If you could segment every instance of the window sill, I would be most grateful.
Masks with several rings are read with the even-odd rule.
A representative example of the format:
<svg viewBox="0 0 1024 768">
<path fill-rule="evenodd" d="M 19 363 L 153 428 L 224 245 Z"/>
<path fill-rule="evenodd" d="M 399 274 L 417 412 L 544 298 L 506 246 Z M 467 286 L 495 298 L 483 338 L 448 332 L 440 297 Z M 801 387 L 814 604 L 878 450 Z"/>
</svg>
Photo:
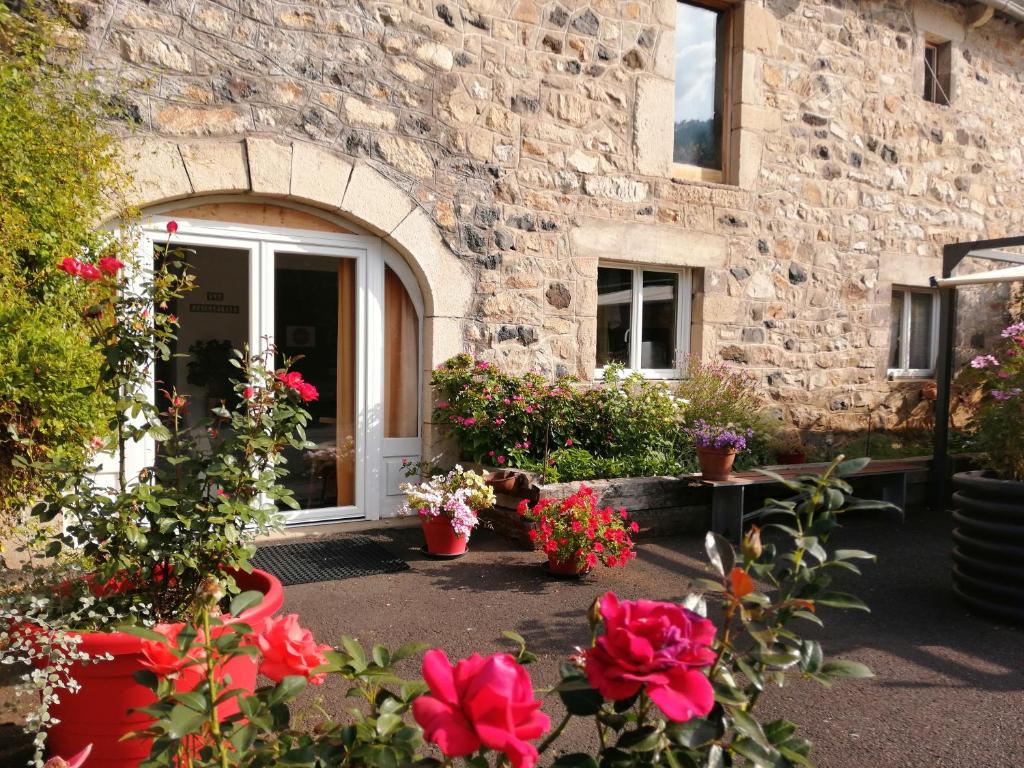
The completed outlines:
<svg viewBox="0 0 1024 768">
<path fill-rule="evenodd" d="M 651 380 L 672 381 L 680 381 L 684 378 L 679 371 L 674 369 L 639 369 L 621 368 L 619 376 L 623 379 L 634 374 L 639 374 L 645 379 Z M 594 372 L 594 380 L 598 381 L 604 378 L 605 372 L 605 368 L 597 368 Z"/>
<path fill-rule="evenodd" d="M 935 372 L 931 370 L 915 370 L 889 369 L 886 376 L 887 380 L 892 381 L 906 382 L 923 381 L 935 381 Z"/>
<path fill-rule="evenodd" d="M 700 182 L 725 186 L 732 186 L 725 183 L 725 175 L 722 170 L 706 168 L 697 166 L 683 164 L 673 163 L 671 167 L 671 176 L 673 181 L 684 182 Z"/>
</svg>

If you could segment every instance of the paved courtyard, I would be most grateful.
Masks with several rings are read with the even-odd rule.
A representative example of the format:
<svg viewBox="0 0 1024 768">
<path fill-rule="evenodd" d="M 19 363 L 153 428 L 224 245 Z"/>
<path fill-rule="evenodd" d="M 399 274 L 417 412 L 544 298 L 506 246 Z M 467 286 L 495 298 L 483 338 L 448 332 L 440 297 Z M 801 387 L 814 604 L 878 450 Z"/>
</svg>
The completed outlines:
<svg viewBox="0 0 1024 768">
<path fill-rule="evenodd" d="M 872 615 L 823 609 L 826 628 L 816 633 L 826 651 L 869 664 L 878 677 L 864 681 L 841 681 L 829 691 L 805 680 L 763 696 L 764 713 L 793 719 L 816 745 L 812 757 L 822 768 L 1007 766 L 1024 764 L 1024 631 L 969 614 L 950 594 L 949 525 L 919 513 L 902 522 L 892 516 L 848 517 L 833 543 L 875 551 L 880 558 L 859 581 L 845 578 L 841 588 L 858 593 L 873 607 Z M 626 569 L 604 570 L 582 583 L 549 580 L 540 572 L 538 554 L 518 551 L 490 532 L 479 531 L 466 558 L 455 561 L 429 561 L 419 554 L 419 530 L 396 528 L 379 533 L 382 543 L 411 562 L 411 570 L 402 573 L 287 588 L 285 610 L 299 612 L 321 641 L 334 642 L 345 632 L 367 643 L 399 644 L 419 639 L 444 648 L 452 658 L 510 647 L 500 635 L 502 629 L 518 630 L 541 659 L 530 668 L 536 685 L 554 681 L 561 658 L 588 637 L 584 613 L 594 597 L 610 589 L 627 598 L 682 599 L 692 579 L 708 573 L 698 537 L 674 538 L 642 543 L 638 559 Z M 329 685 L 319 692 L 330 712 L 343 714 L 341 685 Z M 590 730 L 568 731 L 561 744 L 574 750 L 589 746 Z M 554 719 L 560 716 L 557 700 L 544 706 Z"/>
</svg>

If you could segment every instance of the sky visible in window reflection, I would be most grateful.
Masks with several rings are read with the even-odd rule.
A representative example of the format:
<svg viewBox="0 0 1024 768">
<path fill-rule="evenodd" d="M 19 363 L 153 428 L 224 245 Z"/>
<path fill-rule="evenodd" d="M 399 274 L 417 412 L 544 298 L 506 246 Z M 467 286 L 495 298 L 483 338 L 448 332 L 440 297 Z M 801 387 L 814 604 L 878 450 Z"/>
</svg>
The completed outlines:
<svg viewBox="0 0 1024 768">
<path fill-rule="evenodd" d="M 714 117 L 715 104 L 716 46 L 716 32 L 718 13 L 681 2 L 677 4 L 675 70 L 675 123 L 685 120 L 708 120 Z"/>
</svg>

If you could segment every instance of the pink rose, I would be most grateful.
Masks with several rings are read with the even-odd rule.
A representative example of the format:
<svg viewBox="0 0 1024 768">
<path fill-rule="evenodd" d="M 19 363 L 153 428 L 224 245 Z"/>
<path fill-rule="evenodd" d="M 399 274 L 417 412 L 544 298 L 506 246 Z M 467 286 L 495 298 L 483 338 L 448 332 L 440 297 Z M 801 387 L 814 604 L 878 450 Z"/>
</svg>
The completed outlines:
<svg viewBox="0 0 1024 768">
<path fill-rule="evenodd" d="M 196 638 L 184 656 L 180 657 L 176 653 L 178 637 L 185 625 L 181 623 L 155 625 L 152 629 L 165 638 L 165 640 L 142 640 L 142 665 L 159 677 L 169 679 L 177 679 L 181 689 L 189 689 L 195 685 L 204 673 L 199 664 L 205 656 L 200 636 Z"/>
<path fill-rule="evenodd" d="M 68 759 L 58 756 L 54 756 L 48 759 L 44 764 L 43 768 L 81 768 L 89 757 L 92 749 L 92 744 L 90 744 Z"/>
<path fill-rule="evenodd" d="M 528 741 L 539 737 L 550 729 L 550 719 L 540 711 L 541 702 L 536 699 L 528 672 L 509 654 L 494 654 L 485 658 L 475 654 L 452 665 L 443 651 L 434 648 L 424 655 L 423 675 L 432 692 L 413 701 L 413 714 L 416 721 L 424 730 L 426 739 L 436 744 L 446 757 L 468 756 L 483 746 L 505 753 L 514 768 L 534 768 L 538 761 L 538 750 Z"/>
<path fill-rule="evenodd" d="M 114 257 L 106 256 L 99 260 L 98 265 L 101 272 L 108 275 L 115 275 L 119 270 L 123 269 L 125 265 L 120 261 Z"/>
<path fill-rule="evenodd" d="M 629 699 L 643 686 L 650 698 L 670 720 L 680 722 L 709 713 L 714 703 L 714 695 L 710 681 L 700 668 L 712 665 L 716 654 L 710 647 L 716 630 L 712 622 L 679 605 L 645 600 L 621 602 L 609 591 L 601 600 L 600 611 L 606 631 L 586 653 L 586 672 L 590 683 L 605 699 L 617 701 Z"/>
<path fill-rule="evenodd" d="M 284 677 L 295 675 L 307 677 L 312 684 L 321 685 L 325 678 L 324 674 L 313 675 L 312 671 L 328 661 L 322 652 L 330 650 L 330 646 L 317 644 L 310 630 L 300 627 L 297 613 L 283 616 L 267 618 L 254 627 L 255 635 L 254 643 L 264 658 L 260 666 L 260 672 L 275 682 L 280 682 Z"/>
</svg>

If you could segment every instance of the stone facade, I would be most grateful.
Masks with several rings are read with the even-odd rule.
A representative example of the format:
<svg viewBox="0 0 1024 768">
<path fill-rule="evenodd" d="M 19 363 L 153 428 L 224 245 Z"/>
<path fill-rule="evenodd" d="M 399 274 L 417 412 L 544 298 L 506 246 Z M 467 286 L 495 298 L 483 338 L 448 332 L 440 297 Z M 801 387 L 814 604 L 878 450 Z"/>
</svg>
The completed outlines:
<svg viewBox="0 0 1024 768">
<path fill-rule="evenodd" d="M 401 249 L 415 269 L 420 247 L 447 250 L 449 277 L 468 298 L 456 313 L 424 287 L 437 319 L 428 329 L 429 363 L 464 348 L 514 369 L 536 367 L 588 377 L 595 367 L 596 272 L 599 259 L 694 267 L 699 275 L 694 311 L 694 352 L 749 368 L 793 419 L 806 428 L 850 430 L 902 420 L 916 407 L 918 385 L 886 381 L 891 285 L 922 285 L 941 269 L 941 246 L 952 241 L 1019 234 L 1024 230 L 1024 47 L 1013 24 L 999 16 L 979 28 L 969 27 L 963 5 L 925 0 L 749 0 L 735 5 L 728 184 L 673 181 L 671 167 L 675 0 L 413 0 L 285 3 L 268 0 L 75 0 L 87 66 L 98 73 L 125 119 L 139 123 L 125 147 L 147 182 L 137 193 L 143 205 L 216 190 L 294 197 L 338 210 L 386 237 L 405 228 Z M 922 47 L 928 34 L 952 41 L 953 103 L 947 108 L 921 99 Z M 973 301 L 971 316 L 1002 311 L 998 298 Z"/>
</svg>

